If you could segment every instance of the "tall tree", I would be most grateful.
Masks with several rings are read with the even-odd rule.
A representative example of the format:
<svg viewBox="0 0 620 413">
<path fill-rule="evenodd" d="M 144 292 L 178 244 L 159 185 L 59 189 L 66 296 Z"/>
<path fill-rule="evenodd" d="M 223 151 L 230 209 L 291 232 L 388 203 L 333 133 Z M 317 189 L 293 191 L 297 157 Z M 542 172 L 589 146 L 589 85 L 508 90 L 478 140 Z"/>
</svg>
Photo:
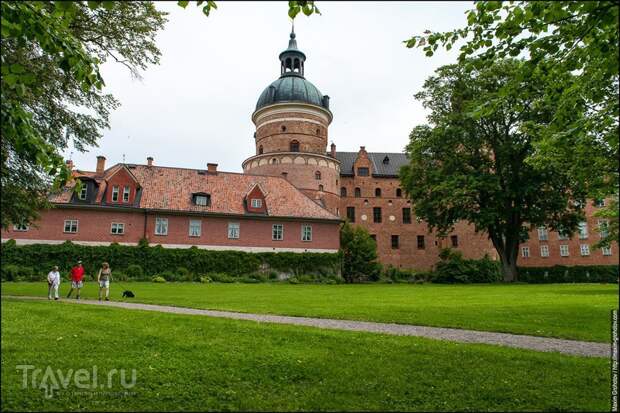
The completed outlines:
<svg viewBox="0 0 620 413">
<path fill-rule="evenodd" d="M 501 60 L 492 65 L 467 71 L 464 64 L 444 66 L 425 82 L 423 91 L 415 95 L 430 112 L 427 125 L 418 126 L 412 131 L 407 151 L 411 163 L 401 169 L 401 180 L 411 198 L 414 212 L 440 233 L 449 232 L 456 221 L 464 220 L 474 225 L 477 231 L 486 231 L 500 257 L 506 282 L 515 280 L 517 275 L 517 259 L 519 243 L 527 237 L 528 228 L 543 226 L 569 233 L 573 232 L 582 218 L 586 192 L 586 183 L 572 179 L 566 168 L 554 163 L 532 162 L 537 154 L 537 144 L 557 132 L 553 119 L 558 103 L 546 98 L 545 91 L 549 82 L 560 82 L 565 80 L 549 78 L 548 63 L 542 62 L 534 69 L 519 60 Z M 572 119 L 575 123 L 586 110 L 584 104 L 574 107 Z"/>
<path fill-rule="evenodd" d="M 157 10 L 152 2 L 42 2 L 2 1 L 1 6 L 1 68 L 2 74 L 1 129 L 2 137 L 1 152 L 2 214 L 1 225 L 6 228 L 10 223 L 28 222 L 36 218 L 38 210 L 47 206 L 46 195 L 52 183 L 60 185 L 70 177 L 60 153 L 72 139 L 77 151 L 97 144 L 102 129 L 109 126 L 108 119 L 110 111 L 118 106 L 118 101 L 103 91 L 104 82 L 99 72 L 100 65 L 107 60 L 112 59 L 126 66 L 135 75 L 150 64 L 158 64 L 160 53 L 154 41 L 155 34 L 165 23 L 165 13 Z"/>
<path fill-rule="evenodd" d="M 542 61 L 550 62 L 546 67 L 552 77 L 562 81 L 548 82 L 545 92 L 548 99 L 558 102 L 553 118 L 557 132 L 536 143 L 537 151 L 530 161 L 542 164 L 554 163 L 569 170 L 574 179 L 587 183 L 589 197 L 618 199 L 619 113 L 619 4 L 615 1 L 479 1 L 467 14 L 465 26 L 445 32 L 433 32 L 429 30 L 406 41 L 407 47 L 421 47 L 429 57 L 440 47 L 448 49 L 460 44 L 459 62 L 463 63 L 468 58 L 475 56 L 474 62 L 478 67 L 491 65 L 498 59 L 510 56 L 523 56 L 530 70 Z M 611 202 L 602 213 L 612 221 L 603 244 L 618 240 L 618 214 L 617 203 Z M 586 108 L 585 115 L 576 121 L 572 117 L 573 108 L 584 104 Z"/>
</svg>

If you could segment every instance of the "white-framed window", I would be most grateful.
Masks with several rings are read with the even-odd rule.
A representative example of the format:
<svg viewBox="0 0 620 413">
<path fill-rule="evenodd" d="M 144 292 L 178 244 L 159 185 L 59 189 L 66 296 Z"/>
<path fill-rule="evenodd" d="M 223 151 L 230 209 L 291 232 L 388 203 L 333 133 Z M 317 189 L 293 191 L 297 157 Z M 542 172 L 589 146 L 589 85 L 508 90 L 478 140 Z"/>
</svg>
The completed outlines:
<svg viewBox="0 0 620 413">
<path fill-rule="evenodd" d="M 190 219 L 189 222 L 189 236 L 192 237 L 200 237 L 201 235 L 201 220 L 197 219 Z"/>
<path fill-rule="evenodd" d="M 13 230 L 19 232 L 23 232 L 28 231 L 29 227 L 27 224 L 21 223 L 19 224 L 14 224 L 13 226 Z"/>
<path fill-rule="evenodd" d="M 229 222 L 228 225 L 228 238 L 231 239 L 239 239 L 240 235 L 240 224 L 235 222 Z"/>
<path fill-rule="evenodd" d="M 547 241 L 548 239 L 548 232 L 547 228 L 543 227 L 539 227 L 538 230 L 538 239 L 542 241 Z"/>
<path fill-rule="evenodd" d="M 562 231 L 559 231 L 558 234 L 558 239 L 561 240 L 568 240 L 569 238 L 568 234 Z"/>
<path fill-rule="evenodd" d="M 283 240 L 283 224 L 273 224 L 272 227 L 272 240 Z"/>
<path fill-rule="evenodd" d="M 114 202 L 118 202 L 119 196 L 119 186 L 113 186 L 112 191 L 112 201 Z"/>
<path fill-rule="evenodd" d="M 605 219 L 601 219 L 603 220 L 598 220 L 597 224 L 598 226 L 598 230 L 600 238 L 606 238 L 609 234 L 609 229 L 608 231 L 609 225 L 609 220 Z"/>
<path fill-rule="evenodd" d="M 524 258 L 528 258 L 530 255 L 530 251 L 529 247 L 526 246 L 521 248 L 522 256 Z"/>
<path fill-rule="evenodd" d="M 124 234 L 124 223 L 112 223 L 111 226 L 111 234 L 119 235 Z"/>
<path fill-rule="evenodd" d="M 587 239 L 588 237 L 588 227 L 586 222 L 580 222 L 579 225 L 578 229 L 579 233 L 579 239 Z"/>
<path fill-rule="evenodd" d="M 166 218 L 156 217 L 155 228 L 155 235 L 167 235 L 168 231 L 168 219 Z"/>
<path fill-rule="evenodd" d="M 569 246 L 565 244 L 561 244 L 563 245 L 560 245 L 560 256 L 565 257 L 569 256 Z"/>
<path fill-rule="evenodd" d="M 82 183 L 82 186 L 78 195 L 78 199 L 82 200 L 86 200 L 87 197 L 88 187 L 85 183 Z"/>
<path fill-rule="evenodd" d="M 541 257 L 549 257 L 549 249 L 547 245 L 543 245 L 541 246 L 540 247 L 540 253 Z"/>
<path fill-rule="evenodd" d="M 605 204 L 605 199 L 596 199 L 594 202 L 595 207 L 603 207 L 607 204 Z"/>
<path fill-rule="evenodd" d="M 77 233 L 78 231 L 78 220 L 75 220 L 72 219 L 68 220 L 64 220 L 64 232 L 67 233 Z"/>
<path fill-rule="evenodd" d="M 612 254 L 612 252 L 611 247 L 601 247 L 602 255 L 605 256 L 611 256 Z"/>
<path fill-rule="evenodd" d="M 123 195 L 123 202 L 129 202 L 130 192 L 130 187 L 128 186 L 124 186 Z"/>
<path fill-rule="evenodd" d="M 587 244 L 580 244 L 580 250 L 581 256 L 589 256 L 590 254 L 590 246 Z"/>
<path fill-rule="evenodd" d="M 252 208 L 261 208 L 262 206 L 262 200 L 260 199 L 252 199 L 251 202 Z"/>
<path fill-rule="evenodd" d="M 196 195 L 195 200 L 196 205 L 203 206 L 207 206 L 208 202 L 208 200 L 207 196 L 203 195 Z"/>
<path fill-rule="evenodd" d="M 303 224 L 301 228 L 301 240 L 304 241 L 312 241 L 312 226 L 308 224 Z"/>
</svg>

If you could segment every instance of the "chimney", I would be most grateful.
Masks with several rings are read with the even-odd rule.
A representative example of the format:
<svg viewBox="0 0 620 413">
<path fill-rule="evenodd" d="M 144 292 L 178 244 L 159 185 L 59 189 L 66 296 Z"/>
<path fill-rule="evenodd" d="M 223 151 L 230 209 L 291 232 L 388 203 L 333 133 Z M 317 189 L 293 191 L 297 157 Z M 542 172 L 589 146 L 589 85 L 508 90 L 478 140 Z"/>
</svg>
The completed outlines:
<svg viewBox="0 0 620 413">
<path fill-rule="evenodd" d="M 284 179 L 288 179 L 288 172 L 282 172 L 281 174 Z"/>
<path fill-rule="evenodd" d="M 97 162 L 96 171 L 97 175 L 103 175 L 105 168 L 105 163 L 106 159 L 105 157 L 100 155 L 101 156 L 97 156 Z"/>
<path fill-rule="evenodd" d="M 66 160 L 66 166 L 69 170 L 73 170 L 74 165 L 72 160 L 71 159 L 67 159 L 69 160 Z"/>
<path fill-rule="evenodd" d="M 336 156 L 336 146 L 332 141 L 330 148 L 331 149 L 330 152 L 331 157 L 335 158 Z"/>
<path fill-rule="evenodd" d="M 154 158 L 150 156 L 148 157 L 147 158 L 147 164 L 149 167 L 153 166 L 153 162 Z"/>
<path fill-rule="evenodd" d="M 207 173 L 210 174 L 216 175 L 217 173 L 217 168 L 218 164 L 214 163 L 208 163 L 207 166 Z"/>
</svg>

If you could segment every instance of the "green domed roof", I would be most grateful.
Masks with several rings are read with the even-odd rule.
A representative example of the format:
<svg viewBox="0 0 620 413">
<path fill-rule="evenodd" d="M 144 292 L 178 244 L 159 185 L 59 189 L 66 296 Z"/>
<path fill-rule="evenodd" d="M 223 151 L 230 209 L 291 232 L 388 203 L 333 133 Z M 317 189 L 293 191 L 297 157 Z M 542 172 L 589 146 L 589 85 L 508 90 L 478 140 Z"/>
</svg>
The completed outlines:
<svg viewBox="0 0 620 413">
<path fill-rule="evenodd" d="M 272 83 L 261 94 L 256 105 L 256 110 L 269 105 L 277 103 L 290 102 L 299 102 L 311 104 L 324 107 L 324 103 L 323 96 L 319 90 L 311 82 L 300 76 L 283 76 Z"/>
</svg>

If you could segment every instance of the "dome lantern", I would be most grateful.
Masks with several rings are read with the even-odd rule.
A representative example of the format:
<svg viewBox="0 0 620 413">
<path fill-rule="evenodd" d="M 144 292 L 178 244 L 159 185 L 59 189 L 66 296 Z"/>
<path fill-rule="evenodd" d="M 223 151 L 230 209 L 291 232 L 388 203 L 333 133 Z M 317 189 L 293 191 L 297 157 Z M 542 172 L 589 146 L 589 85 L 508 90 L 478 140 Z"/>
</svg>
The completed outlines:
<svg viewBox="0 0 620 413">
<path fill-rule="evenodd" d="M 279 58 L 281 62 L 281 76 L 297 76 L 304 77 L 304 64 L 306 57 L 304 53 L 300 51 L 297 47 L 296 37 L 293 26 L 289 41 L 288 48 L 281 53 L 280 52 Z"/>
</svg>

